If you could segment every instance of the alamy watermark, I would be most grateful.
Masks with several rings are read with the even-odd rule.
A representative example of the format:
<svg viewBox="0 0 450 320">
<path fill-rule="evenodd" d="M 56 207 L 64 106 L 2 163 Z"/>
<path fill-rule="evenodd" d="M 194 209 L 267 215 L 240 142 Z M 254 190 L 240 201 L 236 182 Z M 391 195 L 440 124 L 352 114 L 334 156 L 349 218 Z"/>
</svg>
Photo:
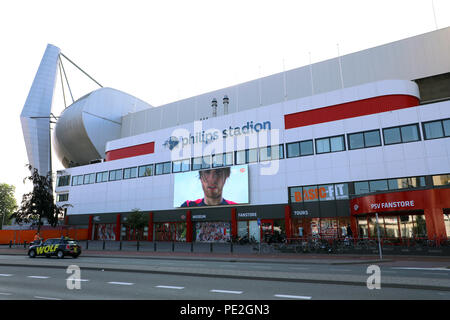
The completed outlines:
<svg viewBox="0 0 450 320">
<path fill-rule="evenodd" d="M 379 266 L 377 265 L 369 265 L 366 271 L 366 273 L 371 275 L 367 278 L 367 281 L 366 283 L 369 290 L 377 289 L 377 290 L 381 289 L 381 271 Z"/>
</svg>

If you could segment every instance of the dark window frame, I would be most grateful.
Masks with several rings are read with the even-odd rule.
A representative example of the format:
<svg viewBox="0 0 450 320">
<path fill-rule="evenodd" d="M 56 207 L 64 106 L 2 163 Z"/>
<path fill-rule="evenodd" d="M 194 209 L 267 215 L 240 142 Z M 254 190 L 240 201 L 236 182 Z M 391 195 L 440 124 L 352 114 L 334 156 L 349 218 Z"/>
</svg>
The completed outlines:
<svg viewBox="0 0 450 320">
<path fill-rule="evenodd" d="M 383 138 L 383 144 L 387 146 L 388 145 L 393 145 L 402 143 L 408 143 L 420 141 L 422 140 L 421 135 L 419 123 L 412 123 L 410 124 L 402 125 L 398 126 L 394 126 L 390 127 L 382 128 Z M 415 126 L 417 130 L 417 134 L 418 138 L 417 140 L 407 141 L 405 142 L 403 136 L 401 128 L 408 127 L 410 126 Z M 400 142 L 388 143 L 386 143 L 385 134 L 385 130 L 389 130 L 390 129 L 398 129 L 400 134 Z"/>
<path fill-rule="evenodd" d="M 347 140 L 348 150 L 355 150 L 367 148 L 377 147 L 382 146 L 382 142 L 380 129 L 372 129 L 374 130 L 369 130 L 351 133 L 348 133 L 347 136 Z M 366 133 L 370 133 L 373 132 L 378 132 L 379 138 L 379 144 L 377 145 L 367 146 L 366 139 Z M 350 137 L 353 135 L 357 135 L 358 134 L 362 134 L 363 141 L 363 145 L 362 147 L 352 148 L 350 141 Z"/>
<path fill-rule="evenodd" d="M 445 132 L 444 121 L 449 121 L 450 119 L 450 118 L 445 118 L 447 119 L 441 119 L 423 122 L 422 123 L 423 136 L 424 140 L 432 140 L 445 138 L 450 137 L 450 135 L 446 135 Z M 440 137 L 428 138 L 426 132 L 425 125 L 434 122 L 439 122 L 441 126 L 443 136 Z"/>
</svg>

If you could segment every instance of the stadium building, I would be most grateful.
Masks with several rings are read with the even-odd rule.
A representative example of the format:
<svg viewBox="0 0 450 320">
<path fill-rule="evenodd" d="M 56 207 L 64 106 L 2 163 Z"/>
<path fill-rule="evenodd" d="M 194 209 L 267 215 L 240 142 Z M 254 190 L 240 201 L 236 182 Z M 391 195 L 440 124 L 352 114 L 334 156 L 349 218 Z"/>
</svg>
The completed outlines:
<svg viewBox="0 0 450 320">
<path fill-rule="evenodd" d="M 21 120 L 30 163 L 42 173 L 51 171 L 51 142 L 65 169 L 57 172 L 56 191 L 58 205 L 69 204 L 64 223 L 73 226 L 86 226 L 90 239 L 133 240 L 140 231 L 148 241 L 208 241 L 221 242 L 247 235 L 258 240 L 266 233 L 282 232 L 289 238 L 315 236 L 333 237 L 346 236 L 350 228 L 354 237 L 377 237 L 376 214 L 378 215 L 381 237 L 400 239 L 418 237 L 447 239 L 450 234 L 450 29 L 446 28 L 283 72 L 156 107 L 116 89 L 102 87 L 77 100 L 61 113 L 50 137 L 51 104 L 61 53 L 57 47 L 48 45 L 22 112 Z M 149 216 L 148 228 L 132 231 L 126 224 L 127 215 L 138 210 Z"/>
</svg>

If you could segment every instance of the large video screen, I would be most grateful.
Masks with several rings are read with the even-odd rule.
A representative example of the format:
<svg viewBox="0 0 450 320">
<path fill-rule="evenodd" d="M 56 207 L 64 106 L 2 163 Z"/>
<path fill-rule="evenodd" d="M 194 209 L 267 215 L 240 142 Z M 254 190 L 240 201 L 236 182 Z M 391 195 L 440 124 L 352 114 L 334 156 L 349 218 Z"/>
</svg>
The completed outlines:
<svg viewBox="0 0 450 320">
<path fill-rule="evenodd" d="M 245 204 L 249 203 L 248 172 L 248 165 L 238 165 L 240 166 L 225 167 L 209 169 L 198 171 L 192 171 L 175 174 L 174 181 L 174 207 L 191 207 L 214 206 L 218 206 L 240 204 Z"/>
</svg>

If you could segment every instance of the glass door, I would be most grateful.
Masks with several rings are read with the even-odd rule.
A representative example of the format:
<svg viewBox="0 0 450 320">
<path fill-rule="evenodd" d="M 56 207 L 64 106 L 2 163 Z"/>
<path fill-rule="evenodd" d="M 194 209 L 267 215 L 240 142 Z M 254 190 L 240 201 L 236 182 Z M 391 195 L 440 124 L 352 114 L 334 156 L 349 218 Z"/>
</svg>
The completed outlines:
<svg viewBox="0 0 450 320">
<path fill-rule="evenodd" d="M 272 220 L 261 220 L 261 240 L 265 242 L 267 242 L 269 238 L 273 235 L 274 231 L 274 221 Z"/>
</svg>

